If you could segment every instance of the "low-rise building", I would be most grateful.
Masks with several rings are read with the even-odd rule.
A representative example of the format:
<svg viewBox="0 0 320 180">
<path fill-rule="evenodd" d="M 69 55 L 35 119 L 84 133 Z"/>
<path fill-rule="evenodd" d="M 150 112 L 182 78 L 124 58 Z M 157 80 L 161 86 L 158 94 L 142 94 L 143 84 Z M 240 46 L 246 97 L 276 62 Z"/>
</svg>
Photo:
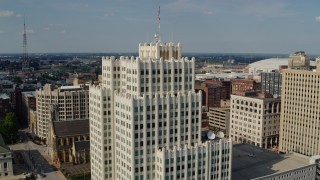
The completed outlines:
<svg viewBox="0 0 320 180">
<path fill-rule="evenodd" d="M 267 151 L 259 147 L 248 144 L 237 144 L 233 145 L 232 168 L 232 178 L 239 180 L 302 180 L 314 180 L 319 179 L 319 173 L 320 168 L 319 163 L 319 156 L 310 157 L 296 153 L 284 154 L 276 153 L 278 152 Z"/>
<path fill-rule="evenodd" d="M 0 78 L 0 91 L 5 92 L 11 92 L 13 91 L 15 87 L 15 83 L 11 81 L 7 80 L 3 79 L 5 80 L 1 80 Z"/>
<path fill-rule="evenodd" d="M 13 174 L 12 153 L 9 147 L 5 145 L 4 141 L 1 134 L 0 135 L 0 180 L 3 177 L 8 176 L 12 176 Z"/>
<path fill-rule="evenodd" d="M 221 132 L 222 132 L 227 136 L 229 135 L 230 125 L 230 107 L 224 108 L 209 108 L 209 129 L 216 133 Z"/>
<path fill-rule="evenodd" d="M 281 99 L 279 98 L 273 98 L 266 95 L 249 97 L 237 95 L 231 95 L 230 120 L 230 135 L 233 140 L 237 142 L 248 143 L 261 147 L 266 148 L 270 148 L 274 146 L 278 146 L 279 140 L 280 119 Z"/>
<path fill-rule="evenodd" d="M 61 121 L 51 121 L 49 128 L 49 139 L 48 143 L 49 155 L 54 164 L 59 167 L 63 164 L 73 164 L 90 163 L 90 153 L 89 149 L 90 145 L 89 140 L 89 119 L 85 120 Z"/>
<path fill-rule="evenodd" d="M 288 171 L 279 172 L 274 174 L 268 175 L 253 179 L 254 180 L 316 180 L 314 179 L 318 180 L 320 177 L 319 171 L 320 169 L 320 157 L 318 156 L 311 156 L 309 160 L 309 164 L 305 165 L 304 166 L 288 170 Z"/>
</svg>

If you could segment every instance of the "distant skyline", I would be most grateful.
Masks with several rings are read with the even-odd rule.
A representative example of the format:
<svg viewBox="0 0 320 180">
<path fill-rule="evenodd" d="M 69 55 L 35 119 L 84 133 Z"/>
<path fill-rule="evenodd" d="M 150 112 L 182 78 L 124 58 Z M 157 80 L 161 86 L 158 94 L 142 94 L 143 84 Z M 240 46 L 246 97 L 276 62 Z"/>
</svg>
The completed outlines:
<svg viewBox="0 0 320 180">
<path fill-rule="evenodd" d="M 76 52 L 100 52 L 104 53 L 113 52 L 138 52 L 138 43 L 151 42 L 158 28 L 157 16 L 158 6 L 161 6 L 161 36 L 162 42 L 180 42 L 184 53 L 192 52 L 199 53 L 275 53 L 288 54 L 301 50 L 309 54 L 320 55 L 320 14 L 318 10 L 320 6 L 320 0 L 310 0 L 306 1 L 296 0 L 181 0 L 164 0 L 160 1 L 148 0 L 94 0 L 90 1 L 84 0 L 70 0 L 66 1 L 58 0 L 53 1 L 33 0 L 0 0 L 0 53 L 22 53 L 23 17 L 25 13 L 28 32 L 28 53 Z"/>
</svg>

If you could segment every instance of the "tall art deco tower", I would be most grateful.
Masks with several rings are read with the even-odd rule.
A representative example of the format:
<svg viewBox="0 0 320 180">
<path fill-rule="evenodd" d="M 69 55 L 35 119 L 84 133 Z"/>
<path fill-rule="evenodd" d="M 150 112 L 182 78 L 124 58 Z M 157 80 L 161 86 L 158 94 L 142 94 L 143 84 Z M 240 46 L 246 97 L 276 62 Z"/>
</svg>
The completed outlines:
<svg viewBox="0 0 320 180">
<path fill-rule="evenodd" d="M 201 94 L 195 93 L 194 88 L 194 67 L 195 59 L 181 58 L 181 45 L 177 43 L 161 43 L 160 38 L 152 43 L 139 44 L 139 57 L 121 57 L 117 59 L 113 57 L 102 57 L 102 84 L 90 87 L 90 123 L 91 179 L 119 179 L 123 180 L 162 179 L 231 179 L 231 155 L 232 143 L 227 140 L 201 142 Z"/>
</svg>

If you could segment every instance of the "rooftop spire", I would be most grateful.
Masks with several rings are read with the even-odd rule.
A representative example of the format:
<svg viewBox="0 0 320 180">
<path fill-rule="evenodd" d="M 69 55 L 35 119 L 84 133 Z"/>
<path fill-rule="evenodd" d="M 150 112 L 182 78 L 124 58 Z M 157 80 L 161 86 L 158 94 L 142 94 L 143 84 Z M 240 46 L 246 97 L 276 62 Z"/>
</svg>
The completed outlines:
<svg viewBox="0 0 320 180">
<path fill-rule="evenodd" d="M 161 42 L 160 29 L 160 7 L 159 5 L 157 17 L 158 21 L 158 31 L 154 36 L 154 42 L 156 43 L 160 43 Z"/>
</svg>

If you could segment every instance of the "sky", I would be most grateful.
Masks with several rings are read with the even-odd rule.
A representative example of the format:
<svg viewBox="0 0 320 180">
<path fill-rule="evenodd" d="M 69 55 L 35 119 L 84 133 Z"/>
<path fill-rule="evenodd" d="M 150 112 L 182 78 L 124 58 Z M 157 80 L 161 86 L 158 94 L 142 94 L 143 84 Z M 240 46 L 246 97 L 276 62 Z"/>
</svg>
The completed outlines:
<svg viewBox="0 0 320 180">
<path fill-rule="evenodd" d="M 181 42 L 183 52 L 204 53 L 277 53 L 288 54 L 301 50 L 309 54 L 320 55 L 320 0 L 314 0 L 182 0 L 75 0 L 0 0 L 0 53 L 19 53 L 23 51 L 22 46 L 23 18 L 25 14 L 26 19 L 28 46 L 28 52 L 33 53 L 78 52 L 137 52 L 139 43 L 153 41 L 153 36 L 158 30 L 158 9 L 160 5 L 161 42 Z"/>
</svg>

